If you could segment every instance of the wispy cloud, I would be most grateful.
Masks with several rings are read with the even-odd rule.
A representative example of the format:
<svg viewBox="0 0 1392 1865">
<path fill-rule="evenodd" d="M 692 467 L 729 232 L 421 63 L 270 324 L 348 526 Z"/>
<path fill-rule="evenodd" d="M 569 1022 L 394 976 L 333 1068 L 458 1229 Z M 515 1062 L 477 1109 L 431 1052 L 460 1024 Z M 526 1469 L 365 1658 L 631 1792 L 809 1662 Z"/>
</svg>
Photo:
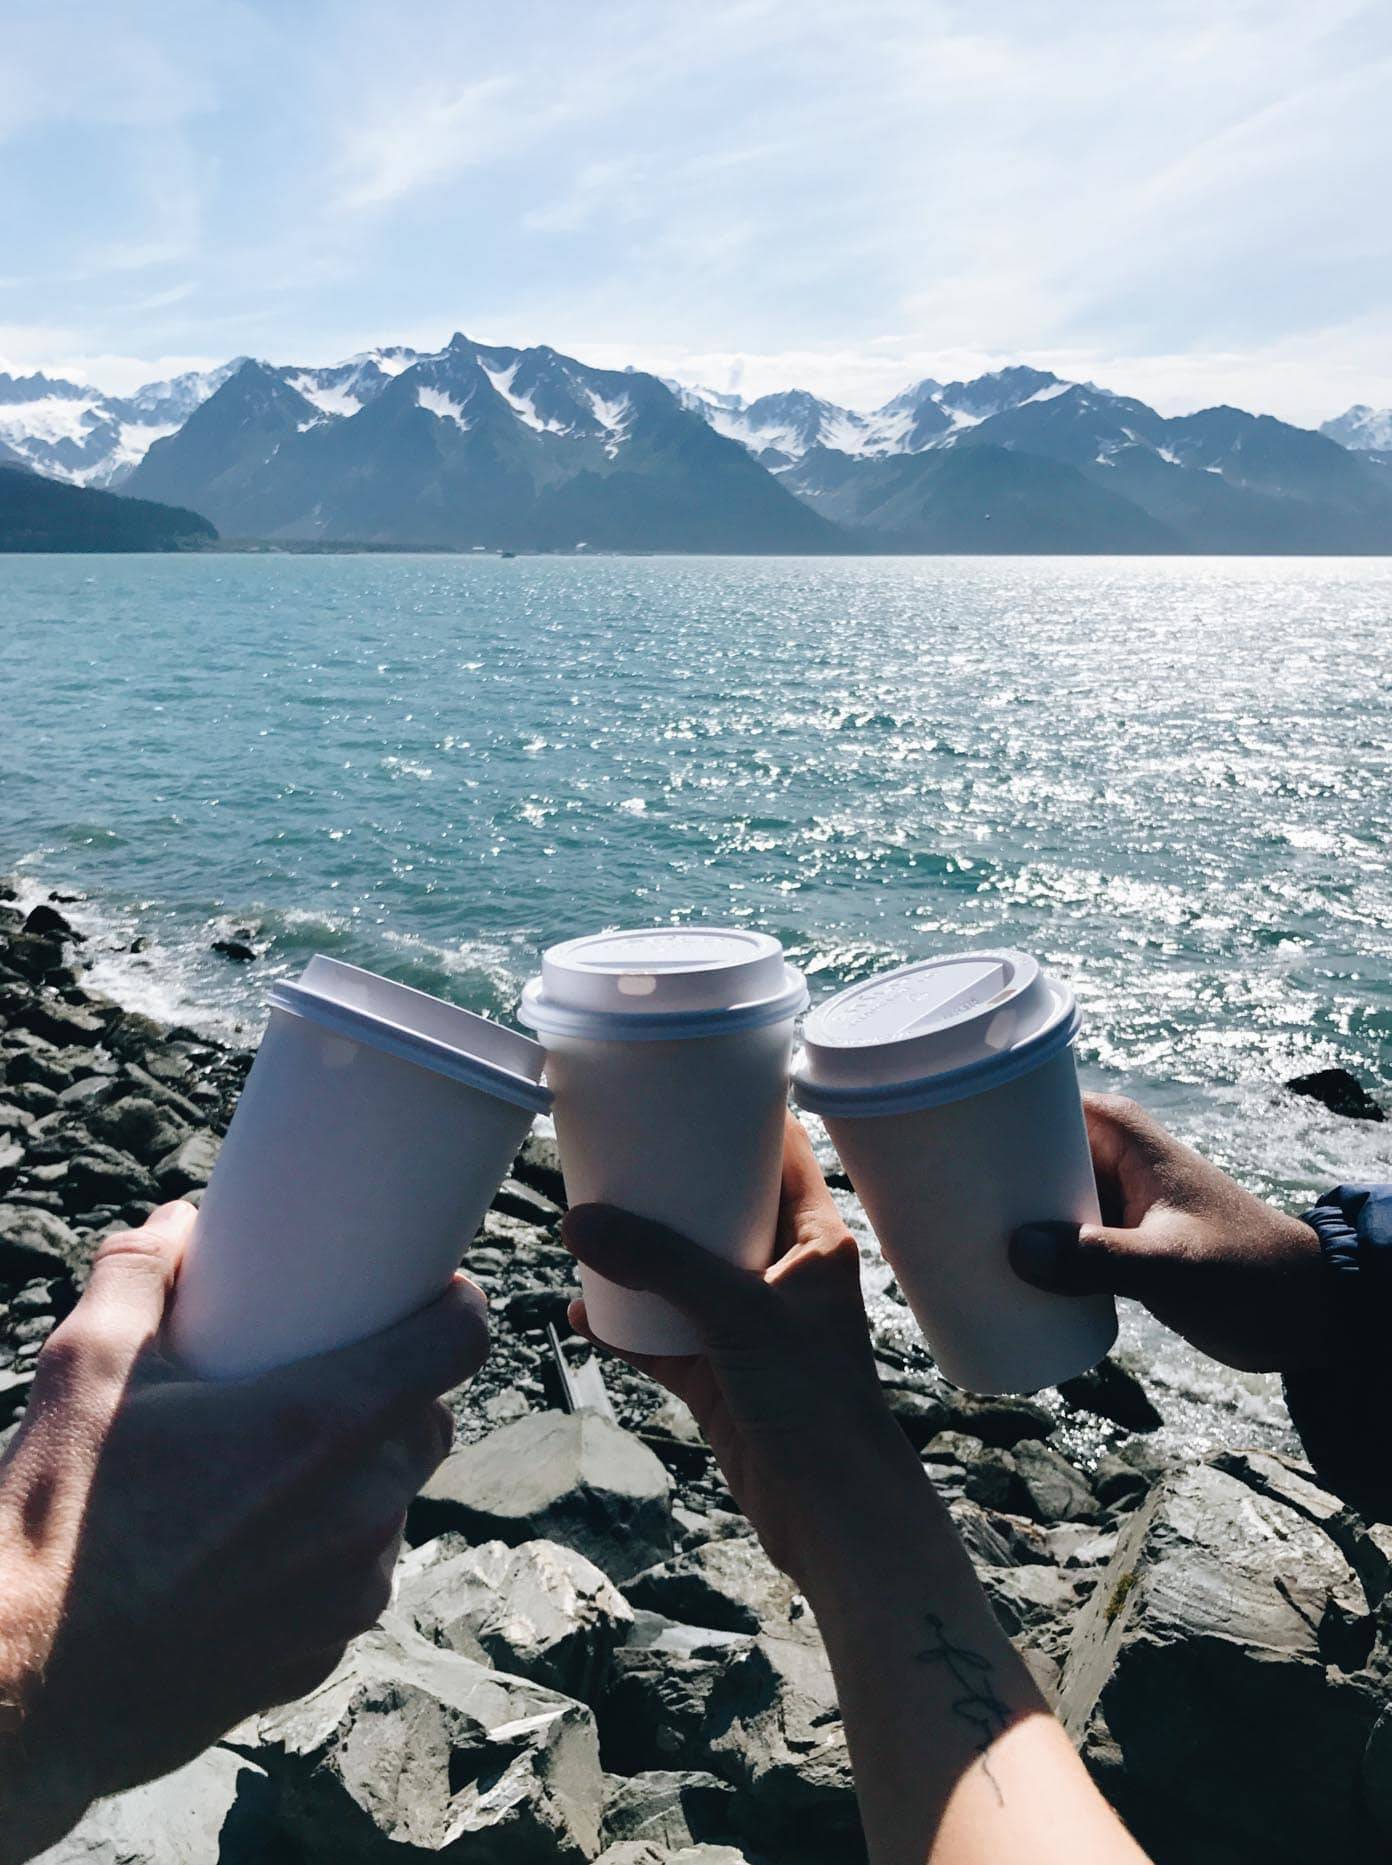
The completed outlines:
<svg viewBox="0 0 1392 1865">
<path fill-rule="evenodd" d="M 61 8 L 13 0 L 0 81 L 8 185 L 0 204 L 4 305 L 17 324 L 72 332 L 56 352 L 73 357 L 235 349 L 311 360 L 374 342 L 473 329 L 757 389 L 799 382 L 860 406 L 882 399 L 909 378 L 1026 357 L 1170 402 L 1239 398 L 1311 419 L 1342 399 L 1392 398 L 1385 323 L 1392 292 L 1392 246 L 1382 194 L 1391 156 L 1392 15 L 1376 0 L 1158 0 L 1144 9 L 1095 0 L 1055 9 L 1025 0 L 708 0 L 699 8 L 667 0 L 515 0 L 503 35 L 453 0 L 353 0 L 311 11 L 232 0 L 190 0 L 171 33 L 167 0 L 139 0 L 91 18 L 76 62 Z"/>
</svg>

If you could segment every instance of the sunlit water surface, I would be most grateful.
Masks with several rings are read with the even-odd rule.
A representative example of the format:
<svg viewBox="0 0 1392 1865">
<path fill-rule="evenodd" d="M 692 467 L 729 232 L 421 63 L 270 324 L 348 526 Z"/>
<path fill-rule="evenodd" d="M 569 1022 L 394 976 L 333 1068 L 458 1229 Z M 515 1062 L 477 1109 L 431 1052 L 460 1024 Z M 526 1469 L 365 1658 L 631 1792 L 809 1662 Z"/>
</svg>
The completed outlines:
<svg viewBox="0 0 1392 1865">
<path fill-rule="evenodd" d="M 1340 1061 L 1386 1092 L 1392 1073 L 1392 654 L 1392 565 L 1380 561 L 1020 559 L 802 560 L 75 556 L 0 560 L 0 617 L 9 682 L 0 861 L 36 891 L 82 892 L 100 987 L 150 1012 L 252 1039 L 268 982 L 324 950 L 504 1017 L 546 942 L 603 924 L 695 919 L 756 925 L 782 937 L 819 995 L 897 961 L 989 941 L 1031 950 L 1072 982 L 1085 1014 L 1080 1053 L 1087 1082 L 1132 1092 L 1215 1160 L 1261 1193 L 1294 1202 L 1336 1179 L 1392 1178 L 1392 1128 L 1342 1122 L 1280 1086 L 1293 1073 Z M 1126 1318 L 1180 1433 L 1213 1433 L 1215 1412 L 1188 1399 L 1209 1373 L 1148 1321 Z M 1271 1383 L 1212 1377 L 1208 1400 L 1229 1412 L 1219 1434 L 1276 1437 L 1284 1427 Z M 242 968 L 210 954 L 210 940 L 246 925 L 266 953 Z"/>
</svg>

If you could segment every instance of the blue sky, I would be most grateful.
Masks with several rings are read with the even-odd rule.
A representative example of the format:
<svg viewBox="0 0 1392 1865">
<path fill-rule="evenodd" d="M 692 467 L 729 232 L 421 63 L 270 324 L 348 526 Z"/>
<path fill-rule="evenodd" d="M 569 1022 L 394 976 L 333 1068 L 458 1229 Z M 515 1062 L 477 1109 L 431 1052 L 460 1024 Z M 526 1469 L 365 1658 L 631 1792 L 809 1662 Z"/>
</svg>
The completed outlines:
<svg viewBox="0 0 1392 1865">
<path fill-rule="evenodd" d="M 875 405 L 908 381 L 1027 360 L 1141 395 L 1171 412 L 1224 399 L 1312 422 L 1357 400 L 1392 404 L 1392 109 L 1392 10 L 1381 0 L 1148 0 L 685 0 L 511 0 L 511 4 L 151 3 L 4 0 L 0 24 L 0 368 L 65 368 L 113 389 L 241 352 L 318 363 L 385 341 L 436 347 L 456 328 L 495 342 L 546 342 L 600 363 L 638 365 L 749 393 L 798 384 L 856 405 Z"/>
</svg>

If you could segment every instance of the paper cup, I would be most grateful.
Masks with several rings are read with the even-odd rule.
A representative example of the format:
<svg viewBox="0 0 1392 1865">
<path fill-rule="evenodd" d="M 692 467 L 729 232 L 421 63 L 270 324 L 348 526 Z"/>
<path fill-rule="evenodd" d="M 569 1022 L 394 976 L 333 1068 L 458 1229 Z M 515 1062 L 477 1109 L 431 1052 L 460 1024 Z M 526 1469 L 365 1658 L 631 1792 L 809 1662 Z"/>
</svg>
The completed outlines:
<svg viewBox="0 0 1392 1865">
<path fill-rule="evenodd" d="M 569 942 L 545 953 L 542 974 L 527 987 L 519 1014 L 542 1038 L 568 1201 L 611 1203 L 679 1231 L 716 1254 L 754 1270 L 769 1265 L 775 1241 L 788 1076 L 795 1018 L 806 1002 L 806 986 L 776 940 L 753 932 L 693 928 L 611 933 Z M 598 1337 L 613 1346 L 644 1353 L 677 1354 L 699 1351 L 701 1336 L 688 1320 L 660 1298 L 620 1287 L 582 1266 L 581 1279 L 590 1325 Z"/>
<path fill-rule="evenodd" d="M 800 1106 L 821 1116 L 938 1367 L 952 1383 L 982 1394 L 1029 1392 L 1077 1374 L 1100 1360 L 1115 1340 L 1118 1321 L 1110 1295 L 1060 1296 L 1030 1288 L 1010 1268 L 1007 1243 L 1013 1230 L 1029 1221 L 1097 1222 L 1099 1211 L 1072 1045 L 1079 1022 L 1071 993 L 1024 954 L 983 952 L 906 967 L 839 994 L 807 1017 L 793 1095 Z"/>
<path fill-rule="evenodd" d="M 274 986 L 270 1021 L 204 1197 L 181 1268 L 170 1324 L 170 1345 L 191 1370 L 210 1378 L 238 1378 L 376 1333 L 435 1298 L 449 1282 L 537 1112 L 548 1109 L 551 1097 L 539 1083 L 544 1057 L 539 1044 L 439 1000 L 321 956 L 314 958 L 298 983 Z"/>
</svg>

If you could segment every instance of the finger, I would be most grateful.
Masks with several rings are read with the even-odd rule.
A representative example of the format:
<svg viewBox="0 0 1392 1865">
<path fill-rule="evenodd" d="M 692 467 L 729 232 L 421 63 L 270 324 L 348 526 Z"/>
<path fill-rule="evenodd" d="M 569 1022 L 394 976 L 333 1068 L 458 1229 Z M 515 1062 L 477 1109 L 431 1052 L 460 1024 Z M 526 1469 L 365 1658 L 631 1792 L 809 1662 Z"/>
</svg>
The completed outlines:
<svg viewBox="0 0 1392 1865">
<path fill-rule="evenodd" d="M 158 1207 L 139 1229 L 116 1234 L 104 1240 L 95 1257 L 86 1288 L 70 1320 L 69 1335 L 90 1335 L 94 1349 L 99 1342 L 107 1360 L 127 1365 L 158 1334 L 184 1249 L 196 1218 L 194 1207 L 180 1200 Z"/>
<path fill-rule="evenodd" d="M 303 1407 L 354 1417 L 363 1429 L 374 1429 L 404 1409 L 457 1387 L 478 1371 L 488 1354 L 487 1301 L 477 1286 L 458 1274 L 439 1298 L 397 1324 L 361 1342 L 266 1373 L 255 1383 L 270 1406 Z"/>
<path fill-rule="evenodd" d="M 562 1239 L 583 1264 L 623 1287 L 661 1296 L 697 1325 L 708 1349 L 753 1345 L 765 1339 L 772 1321 L 770 1293 L 760 1275 L 737 1267 L 665 1226 L 609 1205 L 581 1204 L 570 1208 L 561 1224 Z"/>
<path fill-rule="evenodd" d="M 1157 1242 L 1138 1231 L 1089 1225 L 1079 1227 L 1061 1222 L 1023 1226 L 1010 1238 L 1009 1255 L 1013 1270 L 1024 1281 L 1049 1292 L 1072 1295 L 1107 1292 L 1144 1299 L 1168 1254 Z"/>
<path fill-rule="evenodd" d="M 790 1111 L 786 1118 L 782 1175 L 782 1200 L 795 1215 L 827 1220 L 841 1228 L 842 1221 L 805 1129 Z"/>
</svg>

